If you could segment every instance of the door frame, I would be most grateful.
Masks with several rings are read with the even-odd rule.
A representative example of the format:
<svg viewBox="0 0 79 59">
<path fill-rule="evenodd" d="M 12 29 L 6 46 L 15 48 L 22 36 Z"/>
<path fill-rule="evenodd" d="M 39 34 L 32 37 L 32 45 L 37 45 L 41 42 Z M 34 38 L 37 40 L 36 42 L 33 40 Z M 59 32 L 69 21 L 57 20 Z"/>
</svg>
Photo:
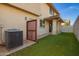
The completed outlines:
<svg viewBox="0 0 79 59">
<path fill-rule="evenodd" d="M 30 40 L 33 41 L 37 41 L 37 20 L 35 19 L 36 20 L 31 20 L 26 22 L 26 32 L 27 40 L 29 40 L 28 37 L 28 23 L 31 22 L 36 21 L 35 26 L 35 40 Z"/>
</svg>

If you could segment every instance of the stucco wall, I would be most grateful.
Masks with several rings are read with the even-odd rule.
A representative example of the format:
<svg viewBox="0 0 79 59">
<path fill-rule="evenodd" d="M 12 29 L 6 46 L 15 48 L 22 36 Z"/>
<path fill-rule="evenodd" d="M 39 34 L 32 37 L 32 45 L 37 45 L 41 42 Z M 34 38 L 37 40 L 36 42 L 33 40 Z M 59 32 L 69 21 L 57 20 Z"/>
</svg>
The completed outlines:
<svg viewBox="0 0 79 59">
<path fill-rule="evenodd" d="M 8 29 L 15 29 L 13 28 L 19 29 L 23 31 L 23 39 L 26 40 L 26 22 L 34 19 L 37 19 L 37 38 L 40 38 L 46 36 L 44 35 L 48 35 L 49 31 L 49 29 L 48 22 L 45 22 L 45 28 L 40 27 L 40 19 L 48 16 L 49 17 L 50 16 L 49 12 L 49 8 L 46 4 L 42 4 L 39 6 L 37 7 L 40 7 L 40 11 L 41 15 L 39 18 L 35 16 L 28 13 L 26 13 L 15 8 L 2 4 L 0 4 L 0 23 L 3 27 L 2 34 L 2 38 L 4 42 L 5 40 L 3 39 L 5 39 L 4 35 L 4 31 Z M 25 17 L 27 17 L 27 20 L 25 20 Z M 41 9 L 41 7 L 42 7 L 42 8 Z"/>
<path fill-rule="evenodd" d="M 41 3 L 9 3 L 12 5 L 22 8 L 26 10 L 34 13 L 40 15 L 40 6 L 39 8 L 40 4 Z"/>
<path fill-rule="evenodd" d="M 38 32 L 37 36 L 39 37 L 37 37 L 38 39 L 43 37 L 49 34 L 49 29 L 48 22 L 45 22 L 45 27 L 40 27 L 40 21 L 38 19 L 38 26 L 37 24 L 38 28 L 38 30 L 37 28 Z"/>
<path fill-rule="evenodd" d="M 50 12 L 49 14 L 49 9 L 50 9 L 48 5 L 44 3 L 31 3 L 27 4 L 29 3 L 25 4 L 24 3 L 18 4 L 14 3 L 12 4 L 11 2 L 11 4 L 22 8 L 26 10 L 30 11 L 39 15 L 40 15 L 39 19 L 36 21 L 38 22 L 37 25 L 38 28 L 36 29 L 38 30 L 37 33 L 37 38 L 39 38 L 49 33 L 49 29 L 48 22 L 45 22 L 45 27 L 40 27 L 40 19 L 44 19 L 43 18 L 51 16 Z"/>
<path fill-rule="evenodd" d="M 4 38 L 5 38 L 4 35 L 4 31 L 8 29 L 13 29 L 14 28 L 19 29 L 23 31 L 23 39 L 26 40 L 26 22 L 31 20 L 36 19 L 37 21 L 37 38 L 40 38 L 45 36 L 49 34 L 49 24 L 46 20 L 45 23 L 45 27 L 40 27 L 40 19 L 44 19 L 43 18 L 51 16 L 50 12 L 49 14 L 49 9 L 48 5 L 43 3 L 44 4 L 40 3 L 42 4 L 13 4 L 18 6 L 24 8 L 28 10 L 36 13 L 41 14 L 40 17 L 35 16 L 31 14 L 24 12 L 12 7 L 2 4 L 0 4 L 0 25 L 1 23 L 3 27 L 2 34 L 3 32 L 2 37 L 4 42 L 5 41 Z M 25 20 L 25 17 L 27 17 L 27 20 Z"/>
<path fill-rule="evenodd" d="M 38 22 L 40 23 L 40 19 L 44 19 L 45 17 L 49 17 L 50 15 L 49 10 L 49 6 L 47 4 L 41 3 L 40 6 L 40 12 L 41 16 L 39 18 Z M 39 27 L 38 30 L 39 31 L 38 36 L 40 37 L 44 36 L 49 33 L 49 25 L 47 21 L 45 21 L 45 27 L 40 27 L 40 24 L 38 24 Z"/>
<path fill-rule="evenodd" d="M 34 19 L 37 19 L 37 17 L 28 13 L 23 12 L 12 7 L 7 6 L 2 4 L 0 4 L 0 22 L 3 26 L 3 36 L 2 34 L 3 37 L 2 37 L 4 41 L 5 36 L 4 38 L 4 32 L 6 29 L 13 29 L 14 28 L 19 29 L 23 31 L 23 37 L 26 41 L 26 22 Z M 25 17 L 28 17 L 26 21 L 25 18 Z"/>
<path fill-rule="evenodd" d="M 11 2 L 11 4 L 24 9 L 29 11 L 40 15 L 39 20 L 37 20 L 38 22 L 37 28 L 38 26 L 37 30 L 38 30 L 37 34 L 39 39 L 39 36 L 44 35 L 48 33 L 48 27 L 49 29 L 48 25 L 48 22 L 45 22 L 45 29 L 44 27 L 40 27 L 40 19 L 42 19 L 46 17 L 49 17 L 50 16 L 49 9 L 50 9 L 48 5 L 44 3 L 25 3 L 27 4 L 22 3 L 18 4 L 19 3 L 14 3 L 12 4 Z"/>
<path fill-rule="evenodd" d="M 55 35 L 61 33 L 61 22 L 56 19 L 55 18 L 52 22 L 53 26 L 52 27 L 52 34 Z"/>
<path fill-rule="evenodd" d="M 43 18 L 51 16 L 50 11 L 50 9 L 48 5 L 43 3 L 40 4 L 41 12 L 40 10 L 41 16 L 41 18 Z M 52 16 L 53 16 L 53 15 L 52 14 Z"/>
<path fill-rule="evenodd" d="M 53 35 L 57 34 L 57 20 L 53 20 L 52 22 L 53 26 L 52 29 L 52 33 Z"/>
</svg>

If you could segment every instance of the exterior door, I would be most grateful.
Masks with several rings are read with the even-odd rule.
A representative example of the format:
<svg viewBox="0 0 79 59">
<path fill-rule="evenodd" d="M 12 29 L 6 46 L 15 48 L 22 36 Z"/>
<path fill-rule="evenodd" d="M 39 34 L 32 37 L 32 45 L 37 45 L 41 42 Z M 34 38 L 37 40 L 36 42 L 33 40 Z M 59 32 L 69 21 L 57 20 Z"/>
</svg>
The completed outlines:
<svg viewBox="0 0 79 59">
<path fill-rule="evenodd" d="M 49 23 L 49 32 L 52 32 L 52 23 Z"/>
<path fill-rule="evenodd" d="M 33 21 L 28 21 L 27 24 L 27 39 L 29 40 L 36 41 L 37 39 L 37 21 L 35 20 L 31 20 Z"/>
</svg>

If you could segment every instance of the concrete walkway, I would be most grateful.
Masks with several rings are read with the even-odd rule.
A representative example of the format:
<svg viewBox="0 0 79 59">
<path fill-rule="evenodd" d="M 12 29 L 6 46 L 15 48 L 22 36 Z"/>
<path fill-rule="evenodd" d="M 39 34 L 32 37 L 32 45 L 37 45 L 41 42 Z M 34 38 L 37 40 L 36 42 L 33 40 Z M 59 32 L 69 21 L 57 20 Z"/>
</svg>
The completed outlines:
<svg viewBox="0 0 79 59">
<path fill-rule="evenodd" d="M 12 50 L 7 50 L 6 47 L 0 46 L 0 56 L 5 56 L 15 52 L 19 50 L 32 45 L 36 43 L 34 41 L 30 41 L 28 40 L 23 42 L 25 43 L 23 45 L 16 48 Z"/>
</svg>

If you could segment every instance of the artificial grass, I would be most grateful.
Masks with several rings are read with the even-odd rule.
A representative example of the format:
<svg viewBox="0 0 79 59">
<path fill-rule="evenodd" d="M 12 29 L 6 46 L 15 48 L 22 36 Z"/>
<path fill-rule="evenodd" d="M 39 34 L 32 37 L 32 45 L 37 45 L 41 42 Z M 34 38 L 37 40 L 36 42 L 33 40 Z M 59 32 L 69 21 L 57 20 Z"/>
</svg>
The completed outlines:
<svg viewBox="0 0 79 59">
<path fill-rule="evenodd" d="M 75 37 L 73 33 L 62 33 L 58 35 L 49 35 L 43 38 L 40 39 L 40 41 L 39 39 L 37 43 L 33 45 L 18 51 L 12 54 L 9 55 L 12 56 L 78 56 L 79 54 L 79 43 Z"/>
</svg>

